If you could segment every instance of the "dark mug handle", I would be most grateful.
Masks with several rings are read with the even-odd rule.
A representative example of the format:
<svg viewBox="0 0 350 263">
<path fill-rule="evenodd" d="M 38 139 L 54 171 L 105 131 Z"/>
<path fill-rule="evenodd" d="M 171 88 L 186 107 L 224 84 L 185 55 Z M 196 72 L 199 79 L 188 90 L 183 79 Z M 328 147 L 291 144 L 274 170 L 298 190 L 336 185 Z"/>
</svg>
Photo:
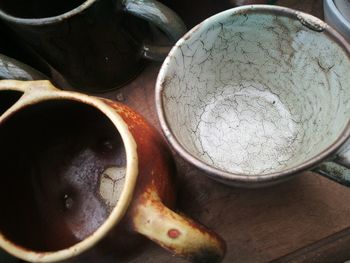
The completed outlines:
<svg viewBox="0 0 350 263">
<path fill-rule="evenodd" d="M 177 14 L 166 6 L 159 2 L 155 0 L 124 0 L 123 5 L 124 11 L 149 22 L 153 24 L 163 31 L 170 40 L 174 43 L 186 33 L 186 27 L 183 22 Z M 166 57 L 170 50 L 172 46 L 160 46 L 143 44 L 142 51 L 142 57 L 156 61 L 162 61 Z"/>
</svg>

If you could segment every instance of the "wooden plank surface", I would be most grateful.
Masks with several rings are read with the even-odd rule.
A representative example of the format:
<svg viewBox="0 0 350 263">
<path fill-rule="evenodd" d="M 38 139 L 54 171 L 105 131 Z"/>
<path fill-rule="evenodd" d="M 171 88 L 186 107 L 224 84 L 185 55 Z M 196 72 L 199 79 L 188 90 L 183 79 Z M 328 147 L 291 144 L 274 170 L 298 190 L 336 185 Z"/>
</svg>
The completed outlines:
<svg viewBox="0 0 350 263">
<path fill-rule="evenodd" d="M 279 262 L 341 262 L 350 257 L 350 194 L 350 190 L 310 172 L 301 174 L 294 179 L 281 185 L 262 189 L 249 190 L 230 187 L 218 183 L 208 178 L 205 174 L 187 163 L 174 153 L 178 169 L 178 210 L 210 227 L 218 233 L 226 240 L 228 249 L 224 263 L 239 262 L 269 262 L 275 260 Z M 127 104 L 147 118 L 156 128 L 160 130 L 156 114 L 154 100 L 154 85 L 160 64 L 150 64 L 139 77 L 123 88 L 106 94 L 101 95 Z M 167 263 L 181 263 L 186 261 L 175 257 L 152 243 L 147 241 L 141 250 L 121 262 L 144 263 L 158 262 Z M 301 10 L 323 18 L 322 0 L 280 0 L 277 4 Z M 96 251 L 88 262 L 116 262 L 114 257 Z"/>
</svg>

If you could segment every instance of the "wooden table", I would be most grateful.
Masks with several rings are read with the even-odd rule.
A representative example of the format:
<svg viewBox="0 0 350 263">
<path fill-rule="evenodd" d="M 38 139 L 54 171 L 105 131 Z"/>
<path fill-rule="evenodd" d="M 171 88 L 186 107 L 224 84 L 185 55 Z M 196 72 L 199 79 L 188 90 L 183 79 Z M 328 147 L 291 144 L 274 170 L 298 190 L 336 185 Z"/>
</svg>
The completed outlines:
<svg viewBox="0 0 350 263">
<path fill-rule="evenodd" d="M 238 262 L 242 263 L 249 262 L 342 262 L 350 258 L 350 189 L 337 184 L 310 172 L 305 173 L 286 183 L 273 187 L 251 190 L 229 187 L 216 182 L 210 179 L 202 172 L 187 163 L 174 153 L 178 168 L 178 210 L 199 221 L 216 231 L 226 240 L 228 248 L 224 263 Z M 160 64 L 150 64 L 139 77 L 123 88 L 103 95 L 103 96 L 124 102 L 142 114 L 146 119 L 160 130 L 155 110 L 154 97 L 154 86 Z M 148 242 L 140 252 L 123 261 L 134 263 L 180 263 L 185 261 L 171 255 L 167 252 L 152 243 Z M 309 12 L 323 19 L 323 8 L 321 0 L 279 0 L 277 4 Z M 102 256 L 97 262 L 117 262 Z"/>
</svg>

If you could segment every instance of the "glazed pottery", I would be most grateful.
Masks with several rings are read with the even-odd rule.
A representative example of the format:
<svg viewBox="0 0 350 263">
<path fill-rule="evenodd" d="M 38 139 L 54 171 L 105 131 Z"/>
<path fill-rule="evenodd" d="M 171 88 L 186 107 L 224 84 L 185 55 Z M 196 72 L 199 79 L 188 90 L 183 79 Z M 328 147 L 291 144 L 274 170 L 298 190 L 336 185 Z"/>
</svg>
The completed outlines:
<svg viewBox="0 0 350 263">
<path fill-rule="evenodd" d="M 40 80 L 47 79 L 47 77 L 41 73 L 27 65 L 20 62 L 16 60 L 1 54 L 0 55 L 0 79 L 6 79 L 27 80 Z"/>
<path fill-rule="evenodd" d="M 348 165 L 349 156 L 347 152 L 339 152 L 340 148 L 347 140 L 350 134 L 349 126 L 350 106 L 350 74 L 349 45 L 338 33 L 322 21 L 308 14 L 282 7 L 259 5 L 253 5 L 233 9 L 220 13 L 206 20 L 194 28 L 177 42 L 162 66 L 156 85 L 156 98 L 157 110 L 163 132 L 170 143 L 179 154 L 194 165 L 204 170 L 213 178 L 231 185 L 250 187 L 266 186 L 283 181 L 303 171 L 319 166 L 322 162 L 329 160 Z M 344 184 L 349 184 L 348 172 L 338 165 L 332 163 L 322 166 L 322 173 Z"/>
<path fill-rule="evenodd" d="M 343 15 L 348 14 L 349 10 L 350 12 L 350 7 L 346 8 L 348 9 L 344 9 L 345 4 L 349 5 L 349 2 L 344 0 L 345 1 L 337 1 L 337 7 L 334 0 L 325 0 L 323 1 L 324 7 L 324 11 L 325 21 L 330 25 L 340 32 L 349 42 L 350 40 L 350 24 L 349 19 L 350 17 L 346 17 Z"/>
<path fill-rule="evenodd" d="M 123 85 L 137 75 L 143 68 L 146 62 L 145 58 L 156 60 L 163 60 L 173 43 L 185 33 L 185 27 L 179 17 L 170 9 L 154 0 L 141 1 L 137 0 L 89 0 L 63 1 L 57 0 L 53 1 L 33 0 L 0 0 L 0 18 L 18 35 L 19 41 L 24 41 L 33 55 L 38 56 L 38 60 L 44 60 L 48 65 L 61 74 L 65 81 L 75 88 L 90 91 L 103 91 Z M 156 26 L 163 31 L 171 43 L 167 42 L 164 47 L 152 45 L 153 35 L 147 22 Z"/>
<path fill-rule="evenodd" d="M 168 209 L 174 205 L 175 193 L 173 181 L 174 167 L 171 155 L 161 137 L 141 116 L 122 104 L 77 93 L 57 90 L 47 81 L 24 81 L 2 80 L 0 84 L 0 156 L 2 169 L 0 191 L 0 205 L 3 213 L 0 219 L 0 246 L 9 253 L 26 261 L 37 262 L 51 262 L 74 258 L 98 244 L 118 249 L 130 246 L 140 233 L 176 255 L 182 256 L 194 262 L 220 262 L 224 254 L 225 246 L 221 238 L 204 227 Z"/>
</svg>

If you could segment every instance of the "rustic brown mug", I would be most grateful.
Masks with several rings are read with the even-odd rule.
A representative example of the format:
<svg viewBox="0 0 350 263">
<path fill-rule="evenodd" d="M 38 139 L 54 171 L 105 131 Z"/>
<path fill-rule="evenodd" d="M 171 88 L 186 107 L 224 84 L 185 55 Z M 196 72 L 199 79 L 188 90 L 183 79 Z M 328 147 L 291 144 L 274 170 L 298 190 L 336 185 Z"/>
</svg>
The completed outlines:
<svg viewBox="0 0 350 263">
<path fill-rule="evenodd" d="M 114 236 L 125 242 L 136 233 L 142 234 L 174 254 L 185 257 L 194 262 L 220 262 L 225 252 L 225 244 L 219 236 L 191 220 L 177 214 L 168 208 L 174 206 L 175 192 L 172 177 L 174 170 L 171 155 L 159 134 L 141 116 L 122 104 L 78 93 L 58 90 L 48 81 L 27 81 L 1 80 L 0 85 L 0 157 L 2 170 L 1 174 L 0 197 L 1 216 L 0 221 L 0 247 L 16 257 L 32 262 L 51 262 L 74 258 L 104 240 L 109 242 Z"/>
</svg>

